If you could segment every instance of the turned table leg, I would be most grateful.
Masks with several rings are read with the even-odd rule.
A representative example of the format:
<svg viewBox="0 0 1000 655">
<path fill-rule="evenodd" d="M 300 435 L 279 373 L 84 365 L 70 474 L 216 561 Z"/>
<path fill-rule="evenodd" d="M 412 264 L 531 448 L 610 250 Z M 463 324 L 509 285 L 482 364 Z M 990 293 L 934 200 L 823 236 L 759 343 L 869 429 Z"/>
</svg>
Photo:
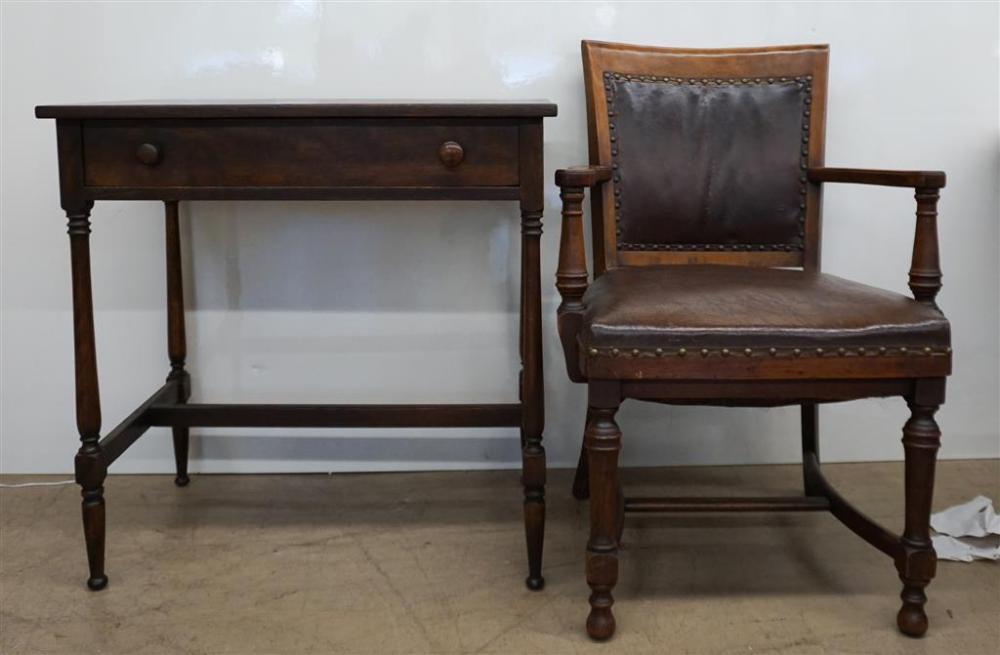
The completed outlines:
<svg viewBox="0 0 1000 655">
<path fill-rule="evenodd" d="M 544 204 L 542 160 L 542 125 L 540 120 L 519 126 L 521 245 L 521 323 L 520 327 L 522 362 L 520 397 L 522 406 L 521 436 L 524 497 L 524 515 L 529 571 L 526 583 L 530 590 L 543 589 L 542 562 L 545 522 L 545 493 L 546 471 L 545 452 L 542 442 L 544 415 L 540 258 L 540 242 Z"/>
<path fill-rule="evenodd" d="M 76 419 L 81 445 L 75 458 L 75 475 L 77 483 L 81 485 L 83 526 L 90 574 L 87 583 L 91 590 L 102 590 L 109 582 L 104 570 L 105 532 L 105 507 L 103 483 L 107 473 L 107 467 L 99 444 L 101 421 L 93 316 L 89 244 L 91 203 L 85 203 L 77 209 L 67 211 L 71 253 L 76 399 Z"/>
<path fill-rule="evenodd" d="M 165 201 L 165 241 L 166 263 L 167 302 L 168 352 L 170 371 L 166 380 L 180 380 L 178 403 L 185 403 L 190 395 L 190 376 L 185 369 L 186 343 L 184 316 L 183 285 L 178 207 L 178 201 Z M 175 484 L 182 487 L 189 483 L 188 471 L 189 427 L 172 427 L 176 471 Z"/>
<path fill-rule="evenodd" d="M 524 498 L 524 515 L 529 567 L 526 585 L 536 591 L 545 585 L 541 570 L 545 522 L 545 487 L 546 475 L 545 452 L 542 442 L 544 415 L 542 379 L 540 282 L 539 263 L 539 238 L 541 231 L 541 212 L 524 210 L 522 214 L 522 257 L 526 260 L 525 271 L 523 313 L 523 368 L 521 376 L 522 416 L 521 430 Z"/>
</svg>

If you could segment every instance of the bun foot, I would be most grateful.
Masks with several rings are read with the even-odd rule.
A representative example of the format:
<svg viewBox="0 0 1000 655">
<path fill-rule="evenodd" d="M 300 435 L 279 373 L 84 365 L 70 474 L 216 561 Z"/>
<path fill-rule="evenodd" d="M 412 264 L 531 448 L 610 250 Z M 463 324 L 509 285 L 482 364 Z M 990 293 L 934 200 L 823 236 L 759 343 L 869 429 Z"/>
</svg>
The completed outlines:
<svg viewBox="0 0 1000 655">
<path fill-rule="evenodd" d="M 901 632 L 910 637 L 922 637 L 926 632 L 928 628 L 928 620 L 923 608 L 919 605 L 904 602 L 897 616 L 897 624 Z"/>
<path fill-rule="evenodd" d="M 604 641 L 612 637 L 616 628 L 616 621 L 610 608 L 592 608 L 587 619 L 586 627 L 589 638 L 599 641 Z"/>
<path fill-rule="evenodd" d="M 530 576 L 526 578 L 526 585 L 530 590 L 534 591 L 538 591 L 543 589 L 545 584 L 544 578 L 540 576 L 538 577 L 532 577 Z"/>
<path fill-rule="evenodd" d="M 87 584 L 88 588 L 92 591 L 99 591 L 103 589 L 107 586 L 108 582 L 108 577 L 104 575 L 88 578 Z"/>
<path fill-rule="evenodd" d="M 188 485 L 190 481 L 189 477 L 185 474 L 186 475 L 179 475 L 175 477 L 175 485 L 179 487 L 184 487 Z"/>
</svg>

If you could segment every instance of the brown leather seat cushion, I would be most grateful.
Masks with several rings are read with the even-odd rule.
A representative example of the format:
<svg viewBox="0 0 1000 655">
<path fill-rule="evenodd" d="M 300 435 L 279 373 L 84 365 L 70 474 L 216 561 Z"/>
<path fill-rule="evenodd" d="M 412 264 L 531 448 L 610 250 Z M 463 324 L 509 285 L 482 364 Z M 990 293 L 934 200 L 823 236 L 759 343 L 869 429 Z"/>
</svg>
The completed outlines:
<svg viewBox="0 0 1000 655">
<path fill-rule="evenodd" d="M 658 348 L 841 348 L 898 347 L 945 349 L 951 344 L 949 323 L 938 310 L 902 295 L 826 274 L 793 270 L 714 265 L 635 266 L 611 269 L 594 281 L 583 298 L 586 308 L 580 338 L 583 348 L 653 349 Z"/>
</svg>

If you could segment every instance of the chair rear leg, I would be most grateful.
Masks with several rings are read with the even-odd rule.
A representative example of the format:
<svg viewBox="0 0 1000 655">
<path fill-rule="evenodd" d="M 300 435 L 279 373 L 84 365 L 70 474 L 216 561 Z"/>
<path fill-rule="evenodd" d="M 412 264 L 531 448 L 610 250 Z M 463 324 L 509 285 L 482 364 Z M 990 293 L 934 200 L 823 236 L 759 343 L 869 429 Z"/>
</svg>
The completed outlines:
<svg viewBox="0 0 1000 655">
<path fill-rule="evenodd" d="M 823 494 L 822 486 L 815 478 L 814 474 L 815 468 L 808 465 L 810 458 L 815 458 L 815 464 L 819 463 L 818 405 L 814 403 L 803 403 L 801 407 L 801 433 L 803 460 L 803 470 L 804 492 L 806 496 L 818 496 Z"/>
<path fill-rule="evenodd" d="M 589 472 L 587 451 L 586 444 L 586 433 L 581 444 L 581 450 L 574 479 L 572 491 L 573 496 L 578 500 L 584 500 L 588 499 L 590 495 L 589 486 Z M 592 414 L 588 408 L 585 421 L 585 431 L 590 422 Z"/>
</svg>

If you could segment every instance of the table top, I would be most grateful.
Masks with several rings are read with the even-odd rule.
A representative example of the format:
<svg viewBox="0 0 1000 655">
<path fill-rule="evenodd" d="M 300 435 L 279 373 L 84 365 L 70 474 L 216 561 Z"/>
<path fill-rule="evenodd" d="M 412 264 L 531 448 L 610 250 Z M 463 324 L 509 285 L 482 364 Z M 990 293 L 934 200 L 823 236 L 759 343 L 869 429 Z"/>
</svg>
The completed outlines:
<svg viewBox="0 0 1000 655">
<path fill-rule="evenodd" d="M 557 105 L 545 100 L 326 100 L 283 99 L 279 100 L 222 100 L 132 101 L 79 104 L 42 105 L 35 107 L 36 118 L 75 119 L 183 119 L 242 118 L 524 118 L 551 117 L 557 115 Z"/>
</svg>

